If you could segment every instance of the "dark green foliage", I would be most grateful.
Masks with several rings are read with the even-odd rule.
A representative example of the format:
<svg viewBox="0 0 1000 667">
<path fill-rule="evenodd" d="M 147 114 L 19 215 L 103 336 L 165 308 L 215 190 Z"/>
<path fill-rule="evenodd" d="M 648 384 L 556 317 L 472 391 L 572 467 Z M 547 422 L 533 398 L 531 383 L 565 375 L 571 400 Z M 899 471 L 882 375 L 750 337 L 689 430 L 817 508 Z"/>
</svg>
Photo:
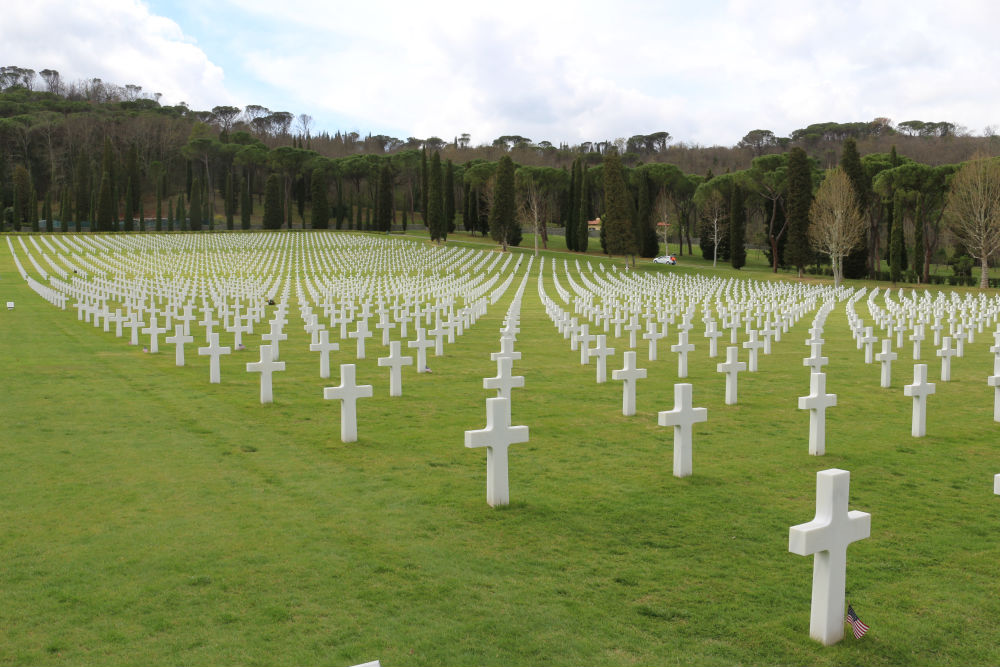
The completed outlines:
<svg viewBox="0 0 1000 667">
<path fill-rule="evenodd" d="M 173 200 L 168 198 L 167 231 L 171 232 L 174 231 L 174 215 Z"/>
<path fill-rule="evenodd" d="M 124 231 L 129 232 L 134 231 L 134 218 L 135 212 L 133 208 L 133 200 L 134 202 L 133 192 L 134 188 L 131 176 L 129 176 L 127 184 L 124 205 Z"/>
<path fill-rule="evenodd" d="M 15 166 L 13 173 L 13 220 L 15 230 L 19 230 L 23 222 L 31 222 L 30 211 L 30 203 L 32 188 L 30 174 L 25 166 L 19 164 Z"/>
<path fill-rule="evenodd" d="M 155 224 L 155 231 L 159 232 L 162 231 L 162 202 L 164 191 L 164 186 L 165 176 L 163 175 L 156 179 L 156 191 L 155 214 L 156 221 Z"/>
<path fill-rule="evenodd" d="M 92 230 L 96 224 L 96 231 L 112 231 L 114 222 L 114 203 L 112 199 L 110 175 L 105 171 L 101 179 L 97 206 L 96 219 L 92 225 Z"/>
<path fill-rule="evenodd" d="M 443 188 L 440 157 L 439 152 L 434 152 L 427 170 L 428 174 L 426 204 L 426 219 L 431 241 L 444 241 L 447 236 L 447 226 L 444 220 L 443 199 Z"/>
<path fill-rule="evenodd" d="M 729 245 L 730 261 L 732 266 L 737 269 L 741 269 L 746 263 L 746 211 L 743 188 L 737 183 L 734 181 L 730 201 Z"/>
<path fill-rule="evenodd" d="M 376 204 L 376 230 L 387 233 L 391 230 L 394 208 L 394 190 L 392 164 L 387 157 L 382 163 L 379 170 L 378 197 Z"/>
<path fill-rule="evenodd" d="M 579 252 L 586 253 L 588 249 L 589 241 L 590 197 L 589 189 L 590 185 L 589 179 L 585 168 L 581 162 L 578 183 L 579 189 L 577 207 L 574 249 Z"/>
<path fill-rule="evenodd" d="M 313 229 L 328 229 L 330 214 L 328 200 L 328 183 L 323 169 L 317 168 L 313 170 L 311 178 L 311 197 L 312 201 L 311 218 L 311 225 Z"/>
<path fill-rule="evenodd" d="M 37 195 L 33 187 L 30 192 L 28 207 L 28 221 L 30 224 L 33 232 L 37 232 L 39 220 L 38 209 Z"/>
<path fill-rule="evenodd" d="M 905 269 L 904 262 L 903 210 L 902 193 L 897 191 L 894 197 L 893 206 L 893 214 L 889 244 L 889 258 L 890 278 L 894 284 L 900 280 Z"/>
<path fill-rule="evenodd" d="M 653 218 L 651 184 L 648 174 L 645 170 L 638 170 L 637 175 L 637 212 L 635 224 L 635 233 L 639 248 L 639 256 L 646 258 L 651 258 L 657 256 L 659 252 L 659 243 Z"/>
<path fill-rule="evenodd" d="M 490 213 L 489 224 L 491 238 L 502 245 L 504 252 L 511 244 L 515 236 L 514 227 L 518 228 L 516 236 L 520 238 L 520 229 L 516 218 L 515 197 L 515 167 L 509 156 L 504 155 L 498 162 L 496 173 L 496 183 L 494 193 L 493 209 Z"/>
<path fill-rule="evenodd" d="M 176 210 L 176 229 L 180 231 L 188 231 L 188 222 L 184 202 L 184 194 L 178 195 L 178 200 Z"/>
<path fill-rule="evenodd" d="M 926 251 L 925 244 L 924 226 L 922 213 L 923 201 L 922 195 L 918 193 L 916 197 L 916 209 L 914 219 L 914 253 L 913 270 L 918 282 L 925 282 L 925 255 Z"/>
<path fill-rule="evenodd" d="M 638 245 L 634 232 L 634 220 L 635 214 L 632 208 L 632 201 L 625 181 L 625 177 L 620 158 L 615 151 L 610 151 L 604 157 L 604 208 L 601 225 L 605 233 L 605 241 L 604 250 L 610 255 L 618 255 L 633 256 L 637 253 Z"/>
<path fill-rule="evenodd" d="M 211 201 L 207 195 L 203 190 L 202 205 L 202 218 L 203 224 L 207 224 L 209 230 L 214 230 L 214 214 L 211 205 Z"/>
<path fill-rule="evenodd" d="M 444 189 L 443 187 L 444 199 L 443 204 L 445 224 L 449 233 L 454 232 L 456 227 L 455 222 L 456 209 L 455 200 L 454 166 L 451 160 L 447 160 L 445 165 L 444 180 Z"/>
<path fill-rule="evenodd" d="M 241 229 L 245 230 L 249 230 L 251 226 L 251 220 L 252 210 L 250 188 L 249 181 L 245 178 L 241 178 L 240 186 L 241 200 L 240 205 Z"/>
<path fill-rule="evenodd" d="M 51 186 L 46 195 L 45 201 L 43 203 L 43 218 L 45 222 L 45 231 L 50 232 L 53 230 L 53 212 L 52 191 Z"/>
<path fill-rule="evenodd" d="M 265 182 L 265 193 L 263 227 L 265 229 L 272 230 L 281 229 L 283 222 L 282 186 L 280 176 L 276 174 L 270 174 Z"/>
<path fill-rule="evenodd" d="M 235 201 L 234 178 L 232 170 L 227 170 L 226 174 L 224 196 L 224 209 L 226 221 L 226 228 L 230 231 L 234 229 Z"/>
<path fill-rule="evenodd" d="M 476 196 L 475 198 L 470 182 L 463 182 L 463 226 L 466 232 L 475 232 L 475 214 L 474 209 Z"/>
<path fill-rule="evenodd" d="M 577 250 L 577 233 L 579 214 L 579 194 L 581 186 L 582 161 L 578 156 L 574 161 L 570 173 L 570 186 L 565 195 L 563 205 L 565 210 L 562 214 L 566 247 L 570 250 Z"/>
<path fill-rule="evenodd" d="M 789 152 L 788 163 L 788 184 L 787 207 L 788 241 L 785 251 L 785 260 L 795 266 L 801 276 L 806 265 L 812 261 L 813 255 L 808 238 L 809 212 L 812 201 L 812 180 L 811 169 L 807 155 L 801 148 L 795 147 Z"/>
<path fill-rule="evenodd" d="M 426 147 L 421 149 L 421 192 L 420 190 L 421 201 L 420 210 L 425 226 L 429 227 L 428 216 L 428 206 L 429 178 L 427 156 Z"/>
<path fill-rule="evenodd" d="M 201 180 L 196 176 L 192 182 L 189 201 L 190 231 L 201 231 L 203 219 L 202 192 Z"/>
</svg>

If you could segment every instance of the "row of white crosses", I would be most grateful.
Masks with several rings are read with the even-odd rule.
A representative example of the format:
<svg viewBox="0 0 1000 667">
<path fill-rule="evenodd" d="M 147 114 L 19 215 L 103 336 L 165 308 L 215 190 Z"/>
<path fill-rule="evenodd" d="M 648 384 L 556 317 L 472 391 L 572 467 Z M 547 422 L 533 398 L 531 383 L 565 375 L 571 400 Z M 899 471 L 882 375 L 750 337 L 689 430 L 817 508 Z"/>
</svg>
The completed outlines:
<svg viewBox="0 0 1000 667">
<path fill-rule="evenodd" d="M 482 429 L 465 431 L 465 448 L 485 448 L 487 456 L 486 475 L 486 502 L 492 507 L 508 505 L 510 501 L 508 448 L 512 445 L 527 442 L 529 437 L 528 426 L 512 426 L 511 402 L 513 389 L 524 387 L 525 377 L 513 375 L 513 362 L 520 359 L 522 355 L 514 349 L 519 328 L 521 302 L 533 261 L 533 257 L 508 309 L 501 328 L 500 351 L 491 354 L 491 359 L 497 363 L 497 376 L 483 379 L 483 389 L 497 391 L 496 396 L 486 399 L 486 426 Z"/>
</svg>

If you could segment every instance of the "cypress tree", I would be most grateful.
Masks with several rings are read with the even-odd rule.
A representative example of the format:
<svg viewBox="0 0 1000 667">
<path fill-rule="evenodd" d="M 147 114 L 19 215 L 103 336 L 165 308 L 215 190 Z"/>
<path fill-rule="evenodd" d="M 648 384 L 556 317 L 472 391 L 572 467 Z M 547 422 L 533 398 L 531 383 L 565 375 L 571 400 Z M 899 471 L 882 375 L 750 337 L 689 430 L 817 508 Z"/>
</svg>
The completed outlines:
<svg viewBox="0 0 1000 667">
<path fill-rule="evenodd" d="M 341 230 L 344 216 L 343 187 L 342 180 L 338 173 L 335 178 L 336 182 L 337 190 L 336 215 L 336 229 Z"/>
<path fill-rule="evenodd" d="M 377 209 L 377 227 L 378 231 L 389 233 L 391 229 L 394 205 L 393 179 L 390 158 L 386 158 L 381 166 L 379 177 L 379 181 Z"/>
<path fill-rule="evenodd" d="M 203 189 L 202 198 L 202 218 L 203 222 L 207 221 L 208 229 L 210 230 L 214 230 L 214 213 L 211 206 L 211 202 L 206 192 Z"/>
<path fill-rule="evenodd" d="M 730 204 L 730 257 L 731 265 L 737 269 L 741 269 L 746 263 L 746 213 L 743 190 L 738 183 L 733 182 Z"/>
<path fill-rule="evenodd" d="M 248 231 L 251 227 L 251 218 L 252 210 L 250 188 L 249 180 L 245 177 L 242 177 L 240 184 L 241 202 L 240 204 L 241 228 Z"/>
<path fill-rule="evenodd" d="M 574 249 L 579 252 L 586 253 L 588 249 L 589 241 L 589 224 L 590 214 L 589 205 L 590 201 L 589 190 L 589 178 L 585 168 L 581 163 L 579 182 L 579 200 L 577 206 L 576 228 L 575 232 L 576 236 L 575 245 Z"/>
<path fill-rule="evenodd" d="M 199 177 L 195 177 L 192 182 L 188 204 L 189 204 L 190 227 L 191 231 L 201 231 L 203 218 L 202 194 L 201 181 Z"/>
<path fill-rule="evenodd" d="M 445 241 L 447 234 L 447 229 L 444 219 L 441 163 L 439 154 L 436 150 L 431 159 L 428 169 L 428 181 L 426 201 L 426 220 L 432 241 Z"/>
<path fill-rule="evenodd" d="M 134 216 L 133 203 L 134 199 L 133 194 L 133 182 L 131 176 L 129 176 L 127 184 L 124 206 L 124 231 L 129 232 L 134 231 L 133 224 Z"/>
<path fill-rule="evenodd" d="M 75 206 L 75 215 L 66 216 L 63 225 L 64 231 L 69 231 L 69 225 L 71 221 L 75 222 L 75 229 L 80 229 L 83 221 L 89 217 L 91 205 L 90 196 L 92 188 L 90 162 L 85 152 L 81 150 L 77 158 L 74 180 Z"/>
<path fill-rule="evenodd" d="M 651 258 L 657 256 L 659 252 L 659 239 L 657 235 L 653 217 L 651 190 L 651 184 L 646 170 L 640 170 L 638 176 L 638 198 L 636 231 L 639 248 L 639 256 L 646 258 Z"/>
<path fill-rule="evenodd" d="M 467 182 L 463 182 L 463 226 L 466 232 L 472 232 L 475 230 L 474 225 L 474 219 L 472 213 L 472 195 L 471 184 Z"/>
<path fill-rule="evenodd" d="M 455 232 L 455 199 L 454 176 L 454 166 L 450 159 L 446 161 L 444 179 L 444 217 L 446 224 L 446 229 L 448 233 Z"/>
<path fill-rule="evenodd" d="M 32 188 L 30 193 L 28 207 L 28 216 L 32 231 L 34 232 L 38 232 L 39 221 L 37 195 L 36 191 Z"/>
<path fill-rule="evenodd" d="M 234 185 L 234 178 L 231 168 L 226 174 L 224 198 L 224 205 L 226 221 L 226 228 L 230 231 L 234 229 L 235 198 Z"/>
<path fill-rule="evenodd" d="M 844 141 L 840 165 L 851 183 L 859 211 L 863 217 L 867 216 L 870 193 L 870 184 L 866 179 L 858 150 L 854 138 L 848 138 Z M 867 244 L 864 239 L 843 260 L 843 274 L 845 278 L 862 278 L 868 270 L 873 270 L 875 265 L 874 244 Z"/>
<path fill-rule="evenodd" d="M 924 230 L 922 217 L 923 197 L 922 193 L 917 194 L 915 213 L 914 216 L 914 264 L 913 268 L 917 282 L 926 282 L 925 269 L 925 253 L 926 255 Z"/>
<path fill-rule="evenodd" d="M 292 192 L 289 192 L 289 195 L 284 203 L 285 220 L 287 223 L 287 229 L 293 229 L 293 215 L 294 197 Z M 284 195 L 284 190 L 282 190 L 282 195 Z"/>
<path fill-rule="evenodd" d="M 496 180 L 493 207 L 489 217 L 489 226 L 491 238 L 501 244 L 503 251 L 507 251 L 513 232 L 513 228 L 517 225 L 516 216 L 514 183 L 515 175 L 515 169 L 512 161 L 509 156 L 503 155 L 499 160 L 496 172 Z"/>
<path fill-rule="evenodd" d="M 424 224 L 424 226 L 429 228 L 428 217 L 428 198 L 429 180 L 427 156 L 426 151 L 426 147 L 423 147 L 421 153 L 421 213 Z"/>
<path fill-rule="evenodd" d="M 178 197 L 176 212 L 176 226 L 179 231 L 188 231 L 187 216 L 185 209 L 183 192 Z"/>
<path fill-rule="evenodd" d="M 894 284 L 900 280 L 904 269 L 903 262 L 904 246 L 903 223 L 903 205 L 901 192 L 897 191 L 894 196 L 893 201 L 893 217 L 891 227 L 890 244 L 890 255 L 889 259 L 890 267 L 890 279 Z"/>
<path fill-rule="evenodd" d="M 634 222 L 635 214 L 632 208 L 632 201 L 626 183 L 621 161 L 616 151 L 609 151 L 604 158 L 604 209 L 601 226 L 606 232 L 605 252 L 611 255 L 621 255 L 631 257 L 633 265 L 638 246 L 634 230 L 635 226 Z"/>
<path fill-rule="evenodd" d="M 89 229 L 91 232 L 96 231 L 97 210 L 99 193 L 98 194 L 97 186 L 90 194 L 90 209 L 87 218 L 89 225 Z M 78 231 L 83 231 L 82 224 Z"/>
<path fill-rule="evenodd" d="M 45 200 L 43 204 L 43 217 L 45 221 L 45 231 L 52 233 L 54 228 L 53 223 L 53 213 L 52 190 L 51 185 L 48 191 L 47 191 Z"/>
<path fill-rule="evenodd" d="M 92 231 L 110 231 L 112 227 L 114 214 L 113 211 L 114 202 L 112 200 L 110 176 L 107 172 L 104 172 L 101 179 L 98 200 L 98 207 L 96 219 L 92 224 Z"/>
<path fill-rule="evenodd" d="M 138 225 L 137 229 L 140 231 L 145 231 L 145 223 L 144 208 L 142 199 L 140 198 L 138 205 L 137 215 Z"/>
<path fill-rule="evenodd" d="M 402 212 L 402 218 L 401 222 L 402 230 L 405 233 L 407 229 L 407 210 L 404 208 Z"/>
<path fill-rule="evenodd" d="M 579 196 L 581 172 L 581 158 L 577 157 L 572 164 L 570 176 L 570 184 L 566 199 L 566 211 L 564 215 L 564 236 L 567 249 L 572 251 L 577 249 L 577 226 L 579 211 Z"/>
<path fill-rule="evenodd" d="M 812 201 L 812 178 L 808 157 L 803 149 L 796 147 L 789 152 L 788 168 L 787 220 L 788 228 L 788 241 L 785 251 L 785 260 L 797 267 L 799 278 L 803 275 L 804 269 L 811 259 L 812 255 L 808 239 L 809 211 Z"/>
<path fill-rule="evenodd" d="M 174 215 L 173 200 L 168 198 L 168 206 L 167 227 L 167 231 L 172 232 L 174 231 Z"/>
<path fill-rule="evenodd" d="M 280 229 L 283 223 L 282 188 L 279 176 L 276 174 L 270 174 L 265 181 L 265 191 L 263 229 L 272 230 Z"/>
<path fill-rule="evenodd" d="M 313 170 L 311 178 L 311 197 L 312 201 L 311 218 L 311 224 L 313 229 L 328 229 L 329 223 L 329 208 L 327 195 L 328 185 L 323 169 L 317 168 Z"/>
<path fill-rule="evenodd" d="M 67 232 L 73 216 L 72 209 L 70 191 L 69 187 L 63 187 L 62 196 L 60 207 L 60 228 L 62 232 Z"/>
<path fill-rule="evenodd" d="M 155 222 L 155 231 L 158 232 L 162 231 L 162 202 L 164 187 L 165 175 L 162 175 L 156 179 Z"/>
</svg>

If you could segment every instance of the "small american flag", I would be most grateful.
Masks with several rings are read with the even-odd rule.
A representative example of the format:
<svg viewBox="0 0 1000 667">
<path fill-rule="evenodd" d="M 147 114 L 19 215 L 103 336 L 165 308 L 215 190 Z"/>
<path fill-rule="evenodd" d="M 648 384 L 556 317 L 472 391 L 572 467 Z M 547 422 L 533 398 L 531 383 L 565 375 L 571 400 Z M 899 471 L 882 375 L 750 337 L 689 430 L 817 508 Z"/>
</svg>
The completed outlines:
<svg viewBox="0 0 1000 667">
<path fill-rule="evenodd" d="M 852 626 L 854 636 L 857 640 L 865 635 L 869 629 L 869 626 L 865 624 L 861 621 L 851 605 L 849 603 L 848 607 L 846 621 Z"/>
</svg>

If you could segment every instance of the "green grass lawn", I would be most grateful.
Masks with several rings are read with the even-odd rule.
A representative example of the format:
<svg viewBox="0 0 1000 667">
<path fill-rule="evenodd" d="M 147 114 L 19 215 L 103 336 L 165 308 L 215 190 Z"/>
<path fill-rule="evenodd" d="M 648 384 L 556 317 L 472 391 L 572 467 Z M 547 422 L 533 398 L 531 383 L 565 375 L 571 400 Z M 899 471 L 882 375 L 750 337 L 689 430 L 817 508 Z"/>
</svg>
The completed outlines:
<svg viewBox="0 0 1000 667">
<path fill-rule="evenodd" d="M 188 366 L 176 369 L 170 344 L 151 356 L 36 297 L 17 274 L 5 241 L 0 243 L 0 301 L 15 301 L 15 311 L 0 311 L 0 536 L 0 664 L 348 665 L 380 658 L 383 665 L 767 664 L 994 665 L 1000 662 L 1000 499 L 991 490 L 1000 462 L 993 408 L 991 334 L 981 334 L 952 365 L 952 382 L 942 384 L 931 344 L 922 353 L 938 392 L 929 399 L 928 437 L 910 437 L 910 405 L 901 387 L 913 379 L 909 345 L 898 352 L 891 389 L 879 388 L 879 365 L 866 365 L 849 334 L 843 303 L 828 317 L 823 354 L 829 358 L 827 389 L 839 398 L 827 414 L 826 456 L 808 456 L 808 412 L 797 410 L 797 397 L 808 394 L 807 315 L 760 362 L 760 372 L 740 374 L 739 405 L 724 406 L 724 379 L 708 356 L 699 313 L 688 370 L 696 406 L 708 407 L 708 422 L 694 426 L 694 475 L 683 480 L 672 477 L 672 432 L 656 425 L 656 411 L 671 409 L 677 369 L 674 328 L 652 363 L 642 343 L 637 357 L 650 376 L 638 383 L 638 415 L 622 417 L 620 382 L 599 385 L 546 316 L 536 290 L 537 260 L 525 291 L 514 371 L 526 378 L 526 388 L 514 391 L 513 421 L 530 427 L 530 442 L 510 447 L 510 507 L 492 510 L 485 502 L 485 453 L 463 447 L 464 431 L 485 425 L 483 377 L 494 376 L 500 324 L 519 281 L 441 357 L 428 357 L 431 375 L 404 368 L 402 398 L 388 397 L 388 371 L 375 363 L 386 351 L 372 338 L 357 375 L 376 395 L 359 402 L 359 443 L 340 443 L 338 403 L 322 400 L 322 387 L 337 384 L 337 364 L 353 361 L 353 340 L 332 356 L 333 380 L 322 380 L 293 296 L 282 354 L 288 369 L 274 377 L 275 404 L 258 404 L 258 376 L 242 369 L 256 359 L 261 327 L 245 339 L 247 350 L 222 358 L 222 385 L 208 384 L 208 361 L 188 345 Z M 872 513 L 872 536 L 848 548 L 848 598 L 872 631 L 825 649 L 808 637 L 812 560 L 788 553 L 788 527 L 814 518 L 816 471 L 836 467 L 851 471 L 851 509 Z M 772 279 L 763 261 L 739 273 L 684 256 L 681 267 L 640 265 L 640 270 Z M 620 368 L 627 338 L 609 341 L 617 350 L 607 369 Z M 871 323 L 862 298 L 857 311 Z M 455 243 L 485 243 L 457 235 Z"/>
</svg>

